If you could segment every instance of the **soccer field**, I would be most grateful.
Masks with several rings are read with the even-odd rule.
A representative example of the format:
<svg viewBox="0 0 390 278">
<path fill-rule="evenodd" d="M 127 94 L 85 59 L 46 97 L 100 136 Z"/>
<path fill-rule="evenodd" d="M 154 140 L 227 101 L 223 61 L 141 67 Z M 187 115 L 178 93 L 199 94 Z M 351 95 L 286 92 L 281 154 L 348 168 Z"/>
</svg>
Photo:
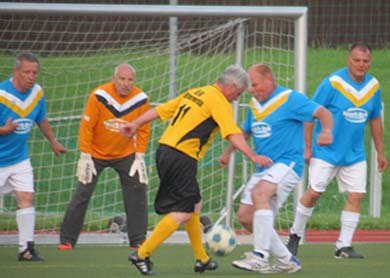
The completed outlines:
<svg viewBox="0 0 390 278">
<path fill-rule="evenodd" d="M 6 278 L 18 277 L 39 278 L 53 277 L 60 278 L 69 277 L 73 278 L 90 277 L 96 278 L 103 277 L 141 277 L 138 271 L 126 260 L 129 253 L 128 247 L 122 246 L 100 246 L 82 245 L 71 251 L 58 251 L 55 245 L 43 245 L 38 247 L 40 254 L 45 258 L 45 262 L 39 263 L 22 263 L 16 261 L 16 246 L 0 246 L 0 276 Z M 299 251 L 299 257 L 303 267 L 301 272 L 292 275 L 296 277 L 309 278 L 349 277 L 358 278 L 366 278 L 373 277 L 377 278 L 388 277 L 390 267 L 388 255 L 390 244 L 379 244 L 355 244 L 356 249 L 367 257 L 362 260 L 338 260 L 333 258 L 334 244 L 304 244 Z M 153 256 L 154 267 L 158 277 L 164 278 L 185 277 L 194 277 L 193 269 L 194 259 L 189 244 L 165 244 L 158 249 Z M 216 257 L 220 267 L 214 272 L 205 272 L 200 276 L 209 277 L 259 277 L 259 273 L 246 272 L 231 267 L 231 261 L 240 257 L 242 253 L 251 249 L 250 245 L 241 245 L 236 248 L 233 253 L 225 257 Z M 272 277 L 286 277 L 287 274 L 271 274 Z"/>
</svg>

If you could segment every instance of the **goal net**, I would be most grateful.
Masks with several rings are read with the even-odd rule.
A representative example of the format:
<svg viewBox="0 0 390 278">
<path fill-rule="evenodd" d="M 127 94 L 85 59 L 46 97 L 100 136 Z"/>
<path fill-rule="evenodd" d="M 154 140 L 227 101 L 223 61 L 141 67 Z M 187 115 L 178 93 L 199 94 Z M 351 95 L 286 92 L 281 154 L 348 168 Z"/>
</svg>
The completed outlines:
<svg viewBox="0 0 390 278">
<path fill-rule="evenodd" d="M 148 94 L 153 105 L 164 102 L 187 89 L 213 83 L 224 68 L 231 64 L 240 63 L 246 68 L 254 63 L 267 63 L 274 69 L 277 82 L 287 87 L 296 88 L 297 74 L 295 65 L 297 57 L 296 40 L 296 16 L 274 16 L 270 15 L 248 16 L 243 15 L 205 16 L 178 13 L 173 16 L 140 14 L 118 15 L 95 13 L 49 12 L 35 15 L 28 11 L 3 11 L 0 6 L 0 56 L 1 62 L 0 75 L 1 81 L 10 78 L 16 54 L 25 51 L 33 51 L 40 58 L 41 68 L 37 82 L 43 87 L 47 100 L 48 116 L 56 137 L 67 149 L 67 153 L 59 158 L 55 157 L 47 141 L 36 127 L 33 131 L 29 143 L 31 158 L 34 169 L 36 194 L 35 203 L 37 214 L 36 233 L 58 232 L 64 213 L 76 187 L 77 180 L 75 176 L 76 165 L 79 157 L 78 142 L 79 123 L 88 95 L 94 87 L 111 80 L 115 66 L 120 63 L 129 63 L 137 69 L 136 84 Z M 217 137 L 203 161 L 199 163 L 198 178 L 203 197 L 203 214 L 216 221 L 225 215 L 228 207 L 234 212 L 238 208 L 240 188 L 253 171 L 254 165 L 246 162 L 240 154 L 236 154 L 232 185 L 235 198 L 230 202 L 228 197 L 228 170 L 218 167 L 217 159 L 227 144 Z M 101 175 L 95 192 L 90 202 L 83 228 L 85 232 L 107 232 L 109 219 L 124 215 L 121 191 L 117 173 L 107 168 Z M 152 125 L 151 137 L 146 156 L 150 180 L 148 195 L 149 205 L 149 229 L 153 229 L 159 218 L 153 210 L 153 201 L 159 183 L 154 160 L 157 142 L 165 127 L 164 123 L 156 119 Z M 16 233 L 15 211 L 17 206 L 13 194 L 0 196 L 0 234 Z M 294 208 L 292 198 L 281 212 L 277 221 L 280 229 L 286 229 L 292 217 Z M 250 96 L 248 92 L 241 97 L 237 112 L 237 119 L 239 123 L 243 120 Z M 231 216 L 235 228 L 240 229 L 233 212 Z M 46 7 L 56 7 L 50 4 Z"/>
</svg>

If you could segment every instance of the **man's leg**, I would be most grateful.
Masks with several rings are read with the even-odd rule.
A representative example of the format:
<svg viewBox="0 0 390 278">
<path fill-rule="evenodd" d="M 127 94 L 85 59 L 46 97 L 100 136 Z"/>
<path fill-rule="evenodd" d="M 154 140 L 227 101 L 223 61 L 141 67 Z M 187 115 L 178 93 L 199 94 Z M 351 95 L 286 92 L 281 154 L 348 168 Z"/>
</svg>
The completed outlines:
<svg viewBox="0 0 390 278">
<path fill-rule="evenodd" d="M 365 257 L 358 253 L 352 248 L 352 239 L 359 222 L 361 201 L 364 195 L 363 193 L 353 193 L 349 192 L 348 194 L 346 203 L 344 209 L 341 214 L 341 228 L 338 240 L 336 242 L 336 247 L 335 258 L 363 258 Z"/>
<path fill-rule="evenodd" d="M 273 271 L 269 264 L 270 251 L 274 220 L 274 214 L 270 206 L 270 200 L 276 192 L 277 188 L 276 184 L 271 183 L 265 180 L 262 180 L 252 188 L 252 199 L 254 204 L 253 225 L 254 247 L 253 252 L 243 260 L 237 260 L 232 262 L 232 265 L 237 268 L 249 271 L 253 271 L 263 273 L 272 273 Z"/>
<path fill-rule="evenodd" d="M 325 191 L 327 186 L 337 173 L 339 169 L 335 166 L 320 159 L 313 158 L 310 160 L 309 173 L 309 185 L 308 189 L 301 198 L 297 206 L 293 224 L 290 233 L 289 242 L 287 243 L 287 247 L 291 253 L 295 256 L 297 255 L 299 242 L 304 233 L 308 221 L 313 213 L 314 207 L 317 201 Z"/>
<path fill-rule="evenodd" d="M 181 223 L 177 216 L 178 213 L 170 213 L 161 219 L 151 234 L 138 249 L 138 250 L 131 254 L 128 259 L 135 265 L 141 274 L 146 275 L 153 275 L 152 264 L 149 258 L 156 249 L 160 245 L 173 233 L 178 229 Z"/>
<path fill-rule="evenodd" d="M 137 176 L 133 177 L 129 177 L 129 167 L 133 162 L 130 156 L 115 163 L 113 167 L 119 175 L 121 182 L 123 199 L 127 222 L 127 231 L 130 247 L 136 249 L 145 241 L 146 237 L 148 221 L 147 192 L 148 185 L 140 183 Z"/>
<path fill-rule="evenodd" d="M 19 252 L 24 251 L 27 247 L 27 242 L 34 242 L 35 214 L 35 209 L 33 206 L 34 192 L 21 192 L 17 191 L 15 192 L 18 204 L 18 208 L 16 212 L 16 220 L 18 228 L 19 234 Z"/>
<path fill-rule="evenodd" d="M 309 220 L 313 212 L 315 203 L 320 197 L 322 193 L 314 191 L 309 185 L 309 188 L 304 194 L 299 201 L 297 205 L 293 224 L 290 230 L 289 240 L 286 246 L 293 255 L 297 257 L 299 242 L 304 234 L 308 220 Z"/>
<path fill-rule="evenodd" d="M 340 193 L 347 191 L 347 199 L 343 210 L 341 214 L 341 228 L 339 237 L 336 244 L 335 258 L 364 258 L 363 256 L 355 251 L 352 246 L 352 240 L 359 221 L 361 205 L 366 190 L 367 170 L 367 165 L 366 160 L 352 165 L 343 167 L 342 167 L 337 177 L 338 184 Z"/>
<path fill-rule="evenodd" d="M 16 213 L 16 218 L 19 234 L 19 250 L 18 261 L 43 261 L 43 259 L 39 256 L 34 247 L 34 241 L 35 219 L 36 214 L 34 206 L 34 183 L 33 170 L 29 159 L 8 168 L 10 176 L 8 177 L 8 181 L 15 193 L 18 205 Z"/>
<path fill-rule="evenodd" d="M 76 245 L 78 238 L 82 228 L 89 201 L 93 193 L 96 186 L 97 181 L 97 177 L 94 175 L 92 183 L 87 184 L 83 184 L 78 182 L 76 191 L 73 196 L 71 201 L 69 204 L 62 223 L 60 231 L 60 242 L 59 249 L 61 249 L 62 244 L 71 244 L 70 249 Z"/>
<path fill-rule="evenodd" d="M 204 247 L 202 239 L 202 232 L 200 222 L 200 214 L 202 203 L 201 201 L 195 205 L 195 211 L 191 215 L 189 219 L 184 225 L 190 240 L 191 244 L 194 254 L 196 260 L 194 268 L 194 271 L 200 273 L 204 272 L 206 270 L 214 270 L 218 268 L 218 264 L 213 260 L 210 257 L 207 253 Z"/>
<path fill-rule="evenodd" d="M 16 220 L 18 228 L 19 234 L 19 250 L 18 261 L 28 261 L 32 262 L 43 261 L 43 258 L 39 256 L 35 249 L 34 244 L 34 239 L 35 217 L 35 208 L 33 207 L 34 193 L 32 192 L 15 192 L 18 202 L 18 208 L 16 212 Z"/>
</svg>

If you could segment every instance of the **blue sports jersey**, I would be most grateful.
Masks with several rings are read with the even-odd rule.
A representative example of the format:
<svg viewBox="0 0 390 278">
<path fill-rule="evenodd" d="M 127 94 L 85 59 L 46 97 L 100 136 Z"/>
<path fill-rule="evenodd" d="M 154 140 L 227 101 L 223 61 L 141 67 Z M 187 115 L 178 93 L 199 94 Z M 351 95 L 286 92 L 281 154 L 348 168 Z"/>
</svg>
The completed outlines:
<svg viewBox="0 0 390 278">
<path fill-rule="evenodd" d="M 293 168 L 297 175 L 301 178 L 304 167 L 304 122 L 313 121 L 313 115 L 319 105 L 300 93 L 278 86 L 269 99 L 262 103 L 253 98 L 250 100 L 250 109 L 248 110 L 247 117 L 242 126 L 244 132 L 251 134 L 253 139 L 256 153 L 270 157 L 276 163 L 283 163 L 287 165 L 295 164 Z M 256 172 L 261 172 L 267 169 L 257 166 Z"/>
<path fill-rule="evenodd" d="M 35 122 L 40 123 L 46 118 L 45 98 L 41 87 L 36 84 L 30 89 L 24 93 L 19 92 L 12 84 L 10 79 L 0 83 L 0 126 L 4 126 L 9 117 L 19 124 L 16 130 L 10 134 L 0 135 L 0 167 L 12 165 L 27 159 L 29 156 L 27 142 Z"/>
<path fill-rule="evenodd" d="M 323 80 L 313 96 L 313 100 L 327 108 L 333 115 L 334 120 L 333 141 L 331 145 L 321 147 L 316 144 L 318 135 L 321 129 L 320 124 L 316 122 L 313 139 L 313 156 L 326 161 L 334 165 L 347 166 L 362 161 L 366 160 L 364 144 L 364 135 L 365 127 L 369 120 L 374 119 L 381 116 L 381 111 L 382 107 L 379 83 L 373 76 L 366 74 L 364 81 L 361 83 L 357 83 L 350 78 L 346 67 L 332 74 Z"/>
</svg>

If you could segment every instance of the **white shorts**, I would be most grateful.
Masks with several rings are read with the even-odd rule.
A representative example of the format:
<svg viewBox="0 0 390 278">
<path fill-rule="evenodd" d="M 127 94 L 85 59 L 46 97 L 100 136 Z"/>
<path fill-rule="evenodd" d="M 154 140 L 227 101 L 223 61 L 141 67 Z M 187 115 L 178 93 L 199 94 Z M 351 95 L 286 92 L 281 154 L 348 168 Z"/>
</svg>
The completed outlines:
<svg viewBox="0 0 390 278">
<path fill-rule="evenodd" d="M 0 167 L 0 193 L 4 194 L 13 191 L 30 192 L 34 192 L 33 177 L 33 171 L 31 163 L 29 159 L 28 159 L 19 163 L 9 166 L 4 167 Z"/>
<path fill-rule="evenodd" d="M 336 166 L 329 163 L 320 159 L 312 158 L 310 162 L 309 171 L 309 182 L 314 191 L 319 192 L 325 192 L 326 188 L 331 181 L 336 177 L 338 185 L 338 189 L 340 193 L 346 192 L 366 193 L 367 164 L 365 160 L 348 166 Z"/>
<path fill-rule="evenodd" d="M 241 198 L 241 203 L 248 205 L 253 205 L 252 197 L 251 192 L 254 186 L 260 182 L 261 180 L 265 180 L 275 184 L 277 184 L 277 193 L 271 201 L 271 206 L 277 206 L 273 209 L 279 210 L 283 205 L 287 199 L 290 193 L 296 186 L 300 180 L 297 174 L 293 171 L 292 166 L 288 166 L 282 163 L 277 163 L 272 165 L 269 169 L 260 173 L 256 173 L 252 175 L 249 181 L 246 185 Z"/>
</svg>

